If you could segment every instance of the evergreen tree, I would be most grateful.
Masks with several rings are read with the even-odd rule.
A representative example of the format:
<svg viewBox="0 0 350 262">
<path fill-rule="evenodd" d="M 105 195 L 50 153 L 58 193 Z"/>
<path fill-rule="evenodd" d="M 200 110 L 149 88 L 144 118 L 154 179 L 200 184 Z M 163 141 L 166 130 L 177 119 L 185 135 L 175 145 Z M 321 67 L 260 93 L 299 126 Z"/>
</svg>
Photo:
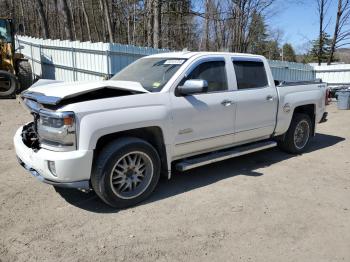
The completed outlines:
<svg viewBox="0 0 350 262">
<path fill-rule="evenodd" d="M 254 54 L 262 55 L 266 52 L 267 44 L 267 38 L 268 36 L 264 19 L 261 15 L 255 12 L 252 16 L 252 21 L 250 25 L 249 32 L 249 39 L 248 52 Z"/>
<path fill-rule="evenodd" d="M 330 37 L 327 33 L 323 33 L 322 36 L 322 42 L 319 38 L 317 39 L 312 41 L 312 46 L 308 53 L 306 59 L 304 59 L 308 62 L 316 62 L 321 61 L 321 63 L 326 63 L 328 60 L 330 53 L 330 49 L 331 41 Z M 319 44 L 320 42 L 322 43 L 321 52 L 319 51 L 320 49 Z M 335 59 L 332 60 L 335 61 Z"/>
<path fill-rule="evenodd" d="M 281 58 L 280 53 L 280 49 L 278 45 L 278 42 L 274 40 L 271 40 L 267 42 L 265 46 L 265 50 L 263 54 L 265 57 L 271 60 L 280 60 Z"/>
<path fill-rule="evenodd" d="M 285 61 L 294 62 L 298 61 L 296 59 L 296 55 L 294 50 L 291 44 L 287 43 L 285 44 L 284 44 L 282 48 L 283 50 L 283 60 Z"/>
</svg>

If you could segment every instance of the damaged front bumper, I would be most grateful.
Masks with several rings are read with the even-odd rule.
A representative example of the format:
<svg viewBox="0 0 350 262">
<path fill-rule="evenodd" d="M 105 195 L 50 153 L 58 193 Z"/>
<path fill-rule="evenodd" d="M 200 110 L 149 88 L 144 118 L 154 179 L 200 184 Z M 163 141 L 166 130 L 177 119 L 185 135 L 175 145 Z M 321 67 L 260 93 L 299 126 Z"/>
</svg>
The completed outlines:
<svg viewBox="0 0 350 262">
<path fill-rule="evenodd" d="M 91 189 L 89 180 L 78 181 L 72 182 L 60 182 L 54 181 L 47 179 L 41 175 L 34 169 L 26 164 L 17 156 L 18 161 L 21 166 L 23 167 L 29 172 L 37 179 L 41 182 L 54 186 L 65 188 L 74 188 L 83 190 L 87 190 Z"/>
<path fill-rule="evenodd" d="M 93 157 L 93 150 L 78 150 L 66 152 L 58 152 L 49 150 L 42 148 L 38 149 L 36 148 L 32 148 L 24 143 L 22 137 L 22 131 L 23 127 L 20 127 L 17 131 L 14 137 L 14 144 L 17 157 L 21 165 L 40 181 L 54 186 L 83 189 L 89 189 L 90 185 L 91 165 Z M 49 162 L 53 162 L 55 166 L 55 172 L 51 171 L 49 166 Z"/>
</svg>

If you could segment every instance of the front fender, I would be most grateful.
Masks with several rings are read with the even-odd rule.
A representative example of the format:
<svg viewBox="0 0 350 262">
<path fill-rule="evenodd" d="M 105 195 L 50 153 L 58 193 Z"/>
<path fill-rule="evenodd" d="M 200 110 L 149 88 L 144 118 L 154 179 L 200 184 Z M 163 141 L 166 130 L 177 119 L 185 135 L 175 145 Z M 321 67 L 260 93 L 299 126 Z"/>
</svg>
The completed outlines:
<svg viewBox="0 0 350 262">
<path fill-rule="evenodd" d="M 168 122 L 169 116 L 166 107 L 162 105 L 151 105 L 153 106 L 128 108 L 92 113 L 82 117 L 80 120 L 79 129 L 79 148 L 88 150 L 95 149 L 98 139 L 103 136 L 123 131 L 134 129 L 155 126 L 160 127 L 164 135 L 165 144 L 168 144 L 169 138 L 166 136 L 169 124 Z"/>
</svg>

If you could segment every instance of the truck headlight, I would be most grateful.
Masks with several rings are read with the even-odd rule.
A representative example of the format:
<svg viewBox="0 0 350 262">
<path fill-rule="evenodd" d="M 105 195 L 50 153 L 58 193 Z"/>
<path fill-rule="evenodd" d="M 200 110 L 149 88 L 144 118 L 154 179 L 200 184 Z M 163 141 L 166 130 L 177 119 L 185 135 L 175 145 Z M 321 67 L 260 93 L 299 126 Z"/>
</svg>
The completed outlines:
<svg viewBox="0 0 350 262">
<path fill-rule="evenodd" d="M 39 118 L 37 121 L 37 129 L 40 143 L 43 147 L 47 147 L 59 148 L 63 150 L 71 150 L 76 149 L 76 129 L 75 116 L 73 112 L 51 112 L 40 110 L 39 113 Z"/>
</svg>

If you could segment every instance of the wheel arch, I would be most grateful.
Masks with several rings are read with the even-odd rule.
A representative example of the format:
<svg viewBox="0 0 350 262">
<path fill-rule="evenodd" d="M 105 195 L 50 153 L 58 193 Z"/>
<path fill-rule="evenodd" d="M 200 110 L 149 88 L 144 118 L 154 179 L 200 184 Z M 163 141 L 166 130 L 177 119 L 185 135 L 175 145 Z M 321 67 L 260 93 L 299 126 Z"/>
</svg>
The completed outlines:
<svg viewBox="0 0 350 262">
<path fill-rule="evenodd" d="M 94 151 L 94 160 L 96 155 L 98 155 L 101 150 L 105 146 L 110 142 L 116 139 L 124 137 L 134 137 L 142 139 L 146 141 L 152 145 L 157 151 L 161 160 L 161 167 L 162 173 L 167 175 L 170 168 L 168 161 L 167 152 L 165 141 L 162 129 L 158 126 L 149 126 L 151 127 L 135 128 L 137 129 L 125 130 L 121 131 L 104 135 L 98 138 Z"/>
<path fill-rule="evenodd" d="M 316 114 L 316 105 L 314 104 L 304 104 L 306 105 L 301 105 L 294 108 L 293 115 L 300 113 L 301 114 L 305 114 L 309 116 L 311 120 L 312 124 L 312 136 L 315 136 L 315 130 L 316 122 L 315 124 Z"/>
</svg>

